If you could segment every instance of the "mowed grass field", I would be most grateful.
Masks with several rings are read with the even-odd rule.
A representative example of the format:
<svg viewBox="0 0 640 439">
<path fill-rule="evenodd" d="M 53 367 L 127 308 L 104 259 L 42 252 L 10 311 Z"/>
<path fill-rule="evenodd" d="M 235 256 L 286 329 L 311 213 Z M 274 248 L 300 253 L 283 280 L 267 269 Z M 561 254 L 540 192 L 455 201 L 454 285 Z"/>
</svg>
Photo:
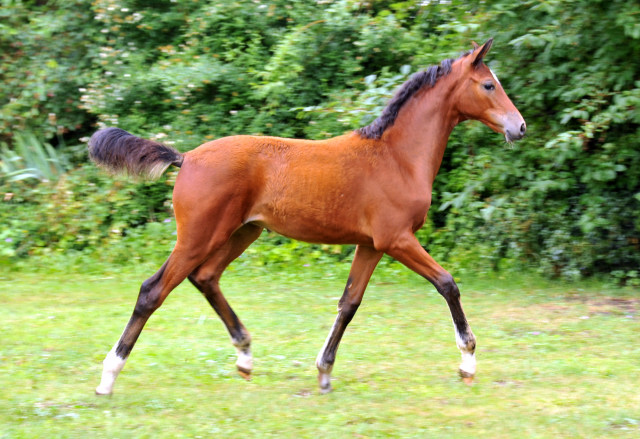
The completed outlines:
<svg viewBox="0 0 640 439">
<path fill-rule="evenodd" d="M 94 396 L 103 358 L 119 336 L 132 310 L 140 283 L 149 273 L 120 273 L 108 276 L 82 275 L 0 274 L 0 438 L 108 437 L 113 438 L 241 437 L 354 438 L 513 438 L 640 437 L 640 290 L 611 288 L 599 283 L 565 284 L 525 276 L 499 275 L 478 279 L 468 274 L 459 279 L 465 310 L 478 340 L 478 375 L 473 386 L 465 386 L 456 375 L 459 359 L 448 308 L 433 287 L 417 276 L 401 270 L 375 273 L 362 305 L 343 339 L 334 370 L 333 393 L 319 395 L 314 360 L 336 316 L 336 305 L 347 276 L 348 266 L 301 267 L 298 273 L 235 270 L 222 280 L 226 297 L 252 333 L 255 371 L 250 383 L 235 375 L 235 352 L 219 319 L 188 281 L 175 290 L 147 324 L 110 397 Z"/>
</svg>

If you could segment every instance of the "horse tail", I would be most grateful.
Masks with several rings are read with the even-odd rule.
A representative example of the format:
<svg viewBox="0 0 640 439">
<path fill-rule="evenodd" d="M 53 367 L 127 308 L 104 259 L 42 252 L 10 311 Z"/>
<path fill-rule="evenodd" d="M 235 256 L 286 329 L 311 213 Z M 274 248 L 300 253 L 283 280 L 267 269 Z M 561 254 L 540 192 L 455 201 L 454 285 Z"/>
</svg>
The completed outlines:
<svg viewBox="0 0 640 439">
<path fill-rule="evenodd" d="M 183 164 L 183 155 L 173 148 L 157 142 L 135 136 L 121 129 L 112 127 L 100 130 L 94 133 L 88 142 L 89 156 L 95 163 L 115 173 L 126 173 L 133 176 L 138 176 L 153 180 L 159 178 L 167 169 L 171 165 L 179 167 Z"/>
</svg>

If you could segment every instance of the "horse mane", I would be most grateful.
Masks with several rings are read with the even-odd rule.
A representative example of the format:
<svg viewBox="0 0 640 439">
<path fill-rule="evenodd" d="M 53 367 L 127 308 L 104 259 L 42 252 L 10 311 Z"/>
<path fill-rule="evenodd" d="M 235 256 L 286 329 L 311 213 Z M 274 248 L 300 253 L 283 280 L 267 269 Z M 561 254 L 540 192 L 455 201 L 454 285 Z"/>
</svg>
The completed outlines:
<svg viewBox="0 0 640 439">
<path fill-rule="evenodd" d="M 380 116 L 367 126 L 359 128 L 356 132 L 361 136 L 368 139 L 380 139 L 385 130 L 393 125 L 401 109 L 418 91 L 424 87 L 432 88 L 441 77 L 448 75 L 451 71 L 451 67 L 454 61 L 467 56 L 473 52 L 473 50 L 464 53 L 456 59 L 445 59 L 438 65 L 431 66 L 424 70 L 414 74 L 399 88 L 383 110 Z"/>
</svg>

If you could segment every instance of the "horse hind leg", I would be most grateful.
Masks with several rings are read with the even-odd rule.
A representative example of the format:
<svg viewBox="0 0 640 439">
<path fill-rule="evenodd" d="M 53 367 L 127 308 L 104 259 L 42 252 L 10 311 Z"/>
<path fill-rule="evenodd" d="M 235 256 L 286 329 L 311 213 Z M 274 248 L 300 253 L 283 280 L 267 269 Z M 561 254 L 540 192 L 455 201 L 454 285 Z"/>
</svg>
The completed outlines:
<svg viewBox="0 0 640 439">
<path fill-rule="evenodd" d="M 229 333 L 231 340 L 237 351 L 237 357 L 236 366 L 239 374 L 246 379 L 250 379 L 253 366 L 251 350 L 251 338 L 249 333 L 224 297 L 219 286 L 219 281 L 223 272 L 231 262 L 241 255 L 248 246 L 259 237 L 263 228 L 249 224 L 237 230 L 225 244 L 213 254 L 201 265 L 188 276 L 193 285 L 201 292 L 224 323 Z"/>
<path fill-rule="evenodd" d="M 135 307 L 130 319 L 119 340 L 107 355 L 103 363 L 103 370 L 100 383 L 96 389 L 96 394 L 102 395 L 111 394 L 116 378 L 121 371 L 144 326 L 154 311 L 160 307 L 170 292 L 184 280 L 187 276 L 202 260 L 194 252 L 183 251 L 176 247 L 169 258 L 155 274 L 142 283 Z"/>
</svg>

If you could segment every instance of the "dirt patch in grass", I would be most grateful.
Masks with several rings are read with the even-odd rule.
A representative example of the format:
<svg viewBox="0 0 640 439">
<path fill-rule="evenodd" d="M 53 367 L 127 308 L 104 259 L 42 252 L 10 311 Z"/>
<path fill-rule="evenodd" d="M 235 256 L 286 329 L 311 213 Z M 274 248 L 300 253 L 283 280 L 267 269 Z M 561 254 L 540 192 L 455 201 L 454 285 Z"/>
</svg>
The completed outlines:
<svg viewBox="0 0 640 439">
<path fill-rule="evenodd" d="M 572 294 L 565 297 L 568 302 L 577 302 L 585 305 L 588 309 L 589 313 L 593 315 L 598 314 L 626 314 L 635 317 L 640 309 L 640 298 L 599 297 L 595 298 L 578 294 Z"/>
</svg>

